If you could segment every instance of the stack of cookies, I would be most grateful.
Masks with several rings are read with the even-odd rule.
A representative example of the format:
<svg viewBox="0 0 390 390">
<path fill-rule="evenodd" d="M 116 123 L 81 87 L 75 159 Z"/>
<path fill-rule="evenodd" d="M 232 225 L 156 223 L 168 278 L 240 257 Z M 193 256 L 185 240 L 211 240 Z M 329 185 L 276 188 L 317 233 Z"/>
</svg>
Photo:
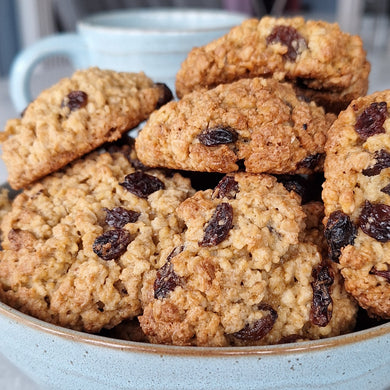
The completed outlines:
<svg viewBox="0 0 390 390">
<path fill-rule="evenodd" d="M 354 330 L 359 303 L 370 315 L 390 318 L 390 259 L 386 249 L 390 228 L 390 205 L 387 175 L 390 125 L 387 108 L 390 92 L 366 96 L 370 68 L 360 38 L 343 33 L 336 25 L 318 21 L 267 17 L 247 21 L 206 46 L 192 49 L 176 77 L 176 101 L 165 85 L 153 82 L 145 74 L 121 73 L 95 68 L 79 71 L 45 91 L 27 107 L 21 119 L 10 119 L 2 136 L 3 158 L 8 168 L 10 186 L 20 191 L 3 217 L 1 222 L 0 299 L 22 311 L 52 323 L 78 330 L 156 343 L 202 346 L 260 345 L 330 337 Z M 142 124 L 135 141 L 126 135 L 127 131 Z M 321 194 L 325 174 L 323 201 Z"/>
</svg>

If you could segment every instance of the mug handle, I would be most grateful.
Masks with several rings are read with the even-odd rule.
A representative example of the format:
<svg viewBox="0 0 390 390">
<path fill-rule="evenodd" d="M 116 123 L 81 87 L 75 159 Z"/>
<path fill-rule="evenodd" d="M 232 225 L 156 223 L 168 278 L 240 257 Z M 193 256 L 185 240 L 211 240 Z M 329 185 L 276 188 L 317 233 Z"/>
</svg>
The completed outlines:
<svg viewBox="0 0 390 390">
<path fill-rule="evenodd" d="M 15 59 L 11 67 L 9 83 L 10 94 L 12 102 L 16 109 L 21 112 L 25 109 L 32 99 L 30 88 L 30 81 L 32 73 L 37 64 L 46 58 L 58 55 L 67 57 L 75 68 L 82 68 L 86 66 L 88 57 L 86 50 L 86 45 L 78 33 L 64 33 L 58 34 L 44 38 L 36 42 L 21 52 Z"/>
</svg>

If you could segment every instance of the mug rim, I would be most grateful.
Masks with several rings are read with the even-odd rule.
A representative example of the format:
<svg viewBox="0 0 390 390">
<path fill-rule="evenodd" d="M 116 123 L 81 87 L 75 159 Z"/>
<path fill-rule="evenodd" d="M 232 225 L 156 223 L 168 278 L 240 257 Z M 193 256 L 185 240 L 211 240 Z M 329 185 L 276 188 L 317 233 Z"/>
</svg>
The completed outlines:
<svg viewBox="0 0 390 390">
<path fill-rule="evenodd" d="M 11 307 L 0 301 L 0 315 L 18 324 L 39 332 L 80 343 L 127 352 L 152 354 L 159 354 L 181 356 L 214 357 L 240 356 L 244 357 L 257 356 L 274 356 L 305 353 L 341 348 L 351 344 L 354 344 L 386 336 L 390 336 L 390 321 L 370 328 L 332 337 L 322 339 L 275 345 L 224 347 L 203 347 L 164 345 L 118 339 L 105 336 L 78 331 L 49 323 L 21 312 Z"/>
<path fill-rule="evenodd" d="M 182 8 L 172 7 L 151 7 L 149 8 L 137 8 L 114 10 L 95 13 L 88 16 L 78 21 L 77 26 L 78 29 L 87 30 L 122 33 L 127 32 L 143 34 L 154 34 L 159 33 L 178 34 L 176 33 L 184 34 L 212 32 L 231 28 L 241 23 L 246 19 L 252 18 L 253 16 L 240 12 L 221 9 Z M 167 16 L 182 16 L 193 15 L 201 17 L 208 16 L 219 17 L 227 21 L 214 27 L 205 25 L 194 28 L 176 28 L 172 27 L 166 28 L 151 28 L 145 29 L 138 27 L 125 27 L 110 25 L 102 25 L 98 23 L 105 19 L 113 19 L 124 14 L 129 15 L 141 15 L 149 16 L 155 14 Z"/>
</svg>

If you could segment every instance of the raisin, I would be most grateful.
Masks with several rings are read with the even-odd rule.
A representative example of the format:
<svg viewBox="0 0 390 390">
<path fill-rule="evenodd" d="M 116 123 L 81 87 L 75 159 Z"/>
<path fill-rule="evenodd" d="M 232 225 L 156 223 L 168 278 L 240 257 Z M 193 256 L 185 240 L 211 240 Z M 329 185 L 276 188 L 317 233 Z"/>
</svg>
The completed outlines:
<svg viewBox="0 0 390 390">
<path fill-rule="evenodd" d="M 199 243 L 199 245 L 204 247 L 217 245 L 226 239 L 232 226 L 233 216 L 233 209 L 231 205 L 227 203 L 220 203 L 216 208 L 208 224 L 205 229 L 203 239 Z"/>
<path fill-rule="evenodd" d="M 141 198 L 146 198 L 154 192 L 165 188 L 164 183 L 156 177 L 140 171 L 138 171 L 133 173 L 126 176 L 123 183 L 120 183 L 126 190 L 135 195 Z"/>
<path fill-rule="evenodd" d="M 122 255 L 126 250 L 128 245 L 131 241 L 131 237 L 129 232 L 123 229 L 114 229 L 106 232 L 96 238 L 93 244 L 93 249 L 94 253 L 104 260 L 109 260 L 116 259 Z"/>
<path fill-rule="evenodd" d="M 317 166 L 318 166 L 321 161 L 324 157 L 324 154 L 320 153 L 315 154 L 311 155 L 310 155 L 306 157 L 301 161 L 298 164 L 298 168 L 304 168 L 313 169 Z"/>
<path fill-rule="evenodd" d="M 235 142 L 238 138 L 237 132 L 233 129 L 229 127 L 224 127 L 220 126 L 222 127 L 208 128 L 202 131 L 198 136 L 199 141 L 206 146 L 214 146 L 223 144 L 227 144 Z"/>
<path fill-rule="evenodd" d="M 362 171 L 363 175 L 368 176 L 374 176 L 380 174 L 381 171 L 386 168 L 390 167 L 390 155 L 386 150 L 382 149 L 380 150 L 375 152 L 375 156 L 376 162 L 375 164 L 367 168 Z"/>
<path fill-rule="evenodd" d="M 291 175 L 285 174 L 283 175 L 277 175 L 276 177 L 278 182 L 282 183 L 285 188 L 288 192 L 293 191 L 299 195 L 302 199 L 303 204 L 304 202 L 304 198 L 306 201 L 307 195 L 307 181 L 304 177 L 296 175 Z"/>
<path fill-rule="evenodd" d="M 182 251 L 184 247 L 178 247 L 173 250 L 169 255 L 166 262 L 157 272 L 156 278 L 153 285 L 154 291 L 154 299 L 160 299 L 164 298 L 172 291 L 178 286 L 183 284 L 183 278 L 179 277 L 174 271 L 171 259 Z"/>
<path fill-rule="evenodd" d="M 338 210 L 331 213 L 328 219 L 325 229 L 324 234 L 328 244 L 330 253 L 330 257 L 333 261 L 337 262 L 341 254 L 341 249 L 349 245 L 353 245 L 355 238 L 357 234 L 357 228 L 353 223 L 348 215 L 339 210 Z"/>
<path fill-rule="evenodd" d="M 247 341 L 256 341 L 262 339 L 265 335 L 269 333 L 273 327 L 278 317 L 277 312 L 268 304 L 263 303 L 259 305 L 258 309 L 262 311 L 267 311 L 268 314 L 251 324 L 247 324 L 244 328 L 232 334 L 236 338 Z"/>
<path fill-rule="evenodd" d="M 121 228 L 128 223 L 133 223 L 137 221 L 141 213 L 135 211 L 126 209 L 122 207 L 117 207 L 110 210 L 105 207 L 106 214 L 106 218 L 105 220 L 108 225 L 117 228 Z"/>
<path fill-rule="evenodd" d="M 239 187 L 237 182 L 236 181 L 233 176 L 230 176 L 226 175 L 218 184 L 215 188 L 213 192 L 213 198 L 221 198 L 225 197 L 229 199 L 234 199 L 236 195 L 239 191 Z"/>
<path fill-rule="evenodd" d="M 373 267 L 372 267 L 369 273 L 373 275 L 379 276 L 385 279 L 387 283 L 390 283 L 390 264 L 387 264 L 387 270 L 377 270 L 374 265 Z"/>
<path fill-rule="evenodd" d="M 312 324 L 322 327 L 326 327 L 332 317 L 332 309 L 328 307 L 332 304 L 332 299 L 330 293 L 330 289 L 334 281 L 334 277 L 332 272 L 328 265 L 324 264 L 320 264 L 312 270 L 312 276 L 314 280 L 311 284 L 313 292 L 313 299 L 310 314 L 310 320 Z"/>
<path fill-rule="evenodd" d="M 381 192 L 386 193 L 384 194 L 390 195 L 390 184 L 387 185 L 381 189 Z"/>
<path fill-rule="evenodd" d="M 170 89 L 166 84 L 162 83 L 155 83 L 155 84 L 158 88 L 160 93 L 159 96 L 159 98 L 156 105 L 156 109 L 157 109 L 164 105 L 173 99 L 173 95 L 171 90 Z"/>
<path fill-rule="evenodd" d="M 285 46 L 287 46 L 287 52 L 282 56 L 287 60 L 291 61 L 295 61 L 297 57 L 303 50 L 307 48 L 307 44 L 305 40 L 298 32 L 295 28 L 291 26 L 286 26 L 280 25 L 274 27 L 270 35 L 266 38 L 267 45 L 276 43 L 280 43 Z"/>
<path fill-rule="evenodd" d="M 390 240 L 390 206 L 383 204 L 373 204 L 366 200 L 359 217 L 359 226 L 363 231 L 364 233 L 380 242 L 384 243 Z"/>
<path fill-rule="evenodd" d="M 367 140 L 371 136 L 385 132 L 383 125 L 387 117 L 387 102 L 374 102 L 361 113 L 357 119 L 355 126 L 355 130 L 363 140 Z"/>
<path fill-rule="evenodd" d="M 88 100 L 88 96 L 85 92 L 78 90 L 77 91 L 73 91 L 69 93 L 63 101 L 61 106 L 66 106 L 72 111 L 79 109 L 87 105 Z"/>
</svg>

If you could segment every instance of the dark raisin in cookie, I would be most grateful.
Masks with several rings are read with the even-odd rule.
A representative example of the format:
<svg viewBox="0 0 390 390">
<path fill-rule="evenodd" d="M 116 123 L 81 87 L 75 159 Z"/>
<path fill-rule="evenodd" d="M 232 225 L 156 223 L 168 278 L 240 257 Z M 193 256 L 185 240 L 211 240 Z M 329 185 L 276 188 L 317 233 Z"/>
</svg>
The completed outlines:
<svg viewBox="0 0 390 390">
<path fill-rule="evenodd" d="M 302 207 L 300 197 L 293 191 L 288 191 L 273 176 L 239 173 L 224 177 L 214 190 L 201 191 L 184 201 L 178 208 L 178 216 L 184 220 L 187 228 L 180 245 L 172 248 L 171 252 L 160 258 L 160 268 L 147 274 L 142 292 L 144 311 L 139 320 L 143 331 L 150 342 L 182 345 L 215 346 L 275 344 L 287 339 L 314 339 L 336 335 L 352 330 L 355 322 L 356 306 L 345 291 L 335 264 L 322 259 L 321 252 L 320 225 L 323 208 L 320 204 Z"/>
<path fill-rule="evenodd" d="M 129 73 L 89 68 L 90 69 L 76 71 L 70 78 L 66 78 L 41 93 L 24 111 L 22 118 L 12 119 L 7 122 L 5 130 L 1 135 L 3 158 L 8 170 L 8 181 L 14 189 L 24 188 L 36 180 L 63 167 L 70 162 L 109 141 L 115 141 L 124 133 L 146 119 L 155 108 L 159 107 L 170 98 L 164 85 L 155 83 L 143 73 Z"/>
<path fill-rule="evenodd" d="M 337 25 L 322 21 L 305 20 L 301 17 L 287 18 L 277 18 L 266 16 L 259 20 L 251 19 L 244 21 L 241 25 L 234 28 L 226 35 L 201 47 L 194 48 L 183 63 L 176 77 L 176 90 L 179 98 L 196 89 L 211 88 L 223 83 L 229 83 L 237 79 L 257 77 L 271 77 L 292 82 L 302 96 L 326 107 L 327 111 L 338 112 L 346 107 L 351 101 L 367 92 L 370 67 L 360 37 L 350 35 L 341 31 Z"/>
<path fill-rule="evenodd" d="M 12 208 L 3 218 L 1 227 L 4 237 L 0 254 L 0 296 L 2 301 L 24 312 L 49 322 L 87 332 L 97 332 L 104 328 L 110 328 L 141 313 L 140 292 L 144 273 L 158 266 L 157 260 L 162 249 L 178 245 L 184 224 L 175 214 L 175 208 L 193 192 L 189 180 L 176 173 L 167 177 L 162 171 L 150 170 L 146 173 L 137 170 L 131 165 L 128 153 L 122 153 L 119 148 L 113 148 L 114 152 L 99 153 L 95 152 L 73 163 L 66 169 L 48 176 L 21 193 L 13 201 Z"/>
<path fill-rule="evenodd" d="M 146 165 L 154 167 L 164 167 L 183 170 L 227 173 L 237 171 L 243 166 L 247 172 L 284 174 L 291 173 L 309 173 L 323 169 L 324 146 L 328 129 L 336 117 L 332 114 L 326 114 L 323 109 L 312 102 L 308 103 L 299 99 L 290 84 L 279 82 L 273 79 L 253 78 L 222 85 L 207 91 L 196 91 L 188 94 L 179 101 L 170 102 L 152 114 L 136 139 L 136 149 L 140 160 Z"/>
<path fill-rule="evenodd" d="M 325 205 L 325 234 L 329 244 L 330 257 L 338 263 L 345 280 L 345 287 L 371 315 L 390 319 L 390 168 L 390 89 L 357 99 L 340 115 L 331 128 L 326 146 L 325 175 L 323 198 Z"/>
</svg>

